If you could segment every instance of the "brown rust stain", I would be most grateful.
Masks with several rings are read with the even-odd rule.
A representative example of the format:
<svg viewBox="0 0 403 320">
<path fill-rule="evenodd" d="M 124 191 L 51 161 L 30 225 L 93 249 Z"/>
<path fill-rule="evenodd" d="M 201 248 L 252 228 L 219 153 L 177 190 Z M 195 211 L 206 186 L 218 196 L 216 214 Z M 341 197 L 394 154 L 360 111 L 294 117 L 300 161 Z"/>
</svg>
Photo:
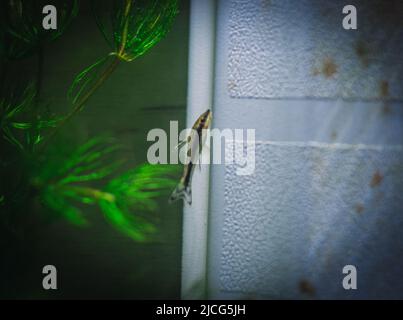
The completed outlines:
<svg viewBox="0 0 403 320">
<path fill-rule="evenodd" d="M 377 170 L 372 177 L 370 184 L 370 187 L 374 188 L 375 187 L 376 187 L 380 185 L 383 179 L 383 177 L 379 171 Z"/>
<path fill-rule="evenodd" d="M 311 70 L 312 76 L 315 76 L 322 75 L 327 78 L 331 78 L 332 77 L 337 73 L 338 67 L 337 65 L 332 58 L 327 57 L 321 62 L 321 66 L 313 66 Z"/>
<path fill-rule="evenodd" d="M 312 297 L 315 296 L 316 292 L 316 290 L 314 286 L 308 280 L 304 279 L 303 279 L 298 283 L 299 291 L 303 294 L 305 294 Z"/>
<path fill-rule="evenodd" d="M 322 73 L 326 78 L 330 78 L 334 76 L 333 75 L 337 73 L 337 69 L 338 67 L 333 60 L 334 59 L 329 58 L 325 58 L 322 65 Z"/>
<path fill-rule="evenodd" d="M 360 214 L 364 211 L 364 207 L 363 204 L 359 203 L 357 205 L 356 203 L 355 209 L 356 213 Z"/>
<path fill-rule="evenodd" d="M 368 46 L 364 41 L 360 40 L 358 40 L 355 45 L 355 52 L 356 54 L 359 58 L 364 67 L 368 67 L 369 65 L 369 60 L 370 50 Z"/>
</svg>

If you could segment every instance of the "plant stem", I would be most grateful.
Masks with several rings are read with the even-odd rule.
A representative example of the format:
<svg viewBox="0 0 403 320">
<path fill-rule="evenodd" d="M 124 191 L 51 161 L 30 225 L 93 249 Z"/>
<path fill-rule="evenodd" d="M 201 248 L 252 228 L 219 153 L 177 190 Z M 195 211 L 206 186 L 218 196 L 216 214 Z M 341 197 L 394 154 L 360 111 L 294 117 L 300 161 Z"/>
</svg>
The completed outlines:
<svg viewBox="0 0 403 320">
<path fill-rule="evenodd" d="M 115 195 L 111 194 L 111 193 L 89 187 L 77 186 L 62 186 L 57 188 L 64 190 L 68 190 L 73 192 L 80 196 L 87 197 L 97 200 L 104 200 L 109 202 L 113 202 L 117 199 L 115 199 Z"/>
<path fill-rule="evenodd" d="M 55 136 L 62 126 L 68 122 L 72 117 L 82 110 L 85 104 L 89 99 L 96 91 L 109 77 L 114 71 L 119 64 L 120 60 L 117 56 L 108 67 L 104 71 L 87 93 L 74 104 L 73 108 L 69 114 L 61 121 L 59 123 L 54 129 L 52 133 L 48 136 L 47 141 L 43 142 L 43 147 L 47 146 L 47 142 L 51 140 L 51 138 Z"/>
<path fill-rule="evenodd" d="M 97 81 L 87 93 L 79 100 L 78 101 L 73 108 L 73 109 L 61 123 L 60 126 L 65 122 L 66 122 L 77 113 L 83 109 L 84 105 L 88 100 L 105 81 L 106 81 L 116 68 L 119 65 L 120 59 L 116 57 L 112 62 L 105 70 L 101 75 Z"/>
<path fill-rule="evenodd" d="M 67 122 L 75 115 L 82 110 L 85 104 L 88 100 L 96 91 L 109 77 L 114 71 L 119 64 L 124 54 L 127 38 L 129 25 L 129 21 L 128 17 L 131 9 L 132 0 L 126 0 L 125 5 L 125 11 L 124 15 L 126 19 L 122 34 L 122 39 L 119 50 L 118 49 L 118 54 L 112 62 L 104 71 L 89 91 L 79 100 L 74 105 L 72 110 L 58 125 L 49 136 L 47 140 L 43 144 L 43 150 L 47 144 L 56 134 L 63 125 Z"/>
</svg>

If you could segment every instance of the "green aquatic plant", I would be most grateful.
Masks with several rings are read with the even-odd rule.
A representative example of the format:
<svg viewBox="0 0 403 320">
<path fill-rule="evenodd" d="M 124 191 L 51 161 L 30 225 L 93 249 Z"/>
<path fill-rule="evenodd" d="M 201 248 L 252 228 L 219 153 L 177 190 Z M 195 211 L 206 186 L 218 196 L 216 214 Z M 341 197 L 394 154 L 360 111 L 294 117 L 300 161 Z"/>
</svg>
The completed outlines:
<svg viewBox="0 0 403 320">
<path fill-rule="evenodd" d="M 138 1 L 122 0 L 113 2 L 109 23 L 103 23 L 97 11 L 97 5 L 93 1 L 94 13 L 98 26 L 106 40 L 110 44 L 112 51 L 111 55 L 115 55 L 125 61 L 131 61 L 142 55 L 161 40 L 167 33 L 171 27 L 178 12 L 178 0 L 142 0 Z"/>
<path fill-rule="evenodd" d="M 86 213 L 86 206 L 98 208 L 108 222 L 118 230 L 136 241 L 145 241 L 157 230 L 149 214 L 157 210 L 160 197 L 168 194 L 175 184 L 178 166 L 143 164 L 129 170 L 123 171 L 123 161 L 117 160 L 119 145 L 112 138 L 93 138 L 77 148 L 72 144 L 60 144 L 56 139 L 49 144 L 50 139 L 63 125 L 86 105 L 89 99 L 114 71 L 121 61 L 129 62 L 144 54 L 164 37 L 170 28 L 178 11 L 178 0 L 158 0 L 148 1 L 120 0 L 112 1 L 109 24 L 104 24 L 97 13 L 98 3 L 92 2 L 97 23 L 106 38 L 109 32 L 112 52 L 80 73 L 74 81 L 69 91 L 73 108 L 64 116 L 52 116 L 41 95 L 43 68 L 43 44 L 59 37 L 78 12 L 78 1 L 57 0 L 52 2 L 58 9 L 58 29 L 44 31 L 42 27 L 42 8 L 47 2 L 43 0 L 8 0 L 0 4 L 0 32 L 1 86 L 5 85 L 7 77 L 13 73 L 11 59 L 21 59 L 37 52 L 36 80 L 24 89 L 0 87 L 0 130 L 3 138 L 21 152 L 1 153 L 0 202 L 1 210 L 7 212 L 2 217 L 1 225 L 17 229 L 25 227 L 28 212 L 39 203 L 50 213 L 50 217 L 62 217 L 75 225 L 84 226 L 90 224 L 90 218 Z M 19 171 L 11 184 L 4 183 L 10 176 L 10 169 Z M 40 143 L 43 148 L 36 148 Z"/>
<path fill-rule="evenodd" d="M 173 178 L 173 174 L 177 172 L 177 167 L 166 165 L 156 165 L 144 164 L 124 173 L 111 181 L 106 185 L 105 190 L 113 196 L 114 201 L 109 201 L 109 199 L 102 199 L 99 204 L 106 218 L 122 232 L 126 234 L 135 240 L 142 241 L 146 239 L 146 235 L 155 232 L 155 227 L 142 216 L 130 214 L 131 210 L 138 212 L 151 212 L 158 209 L 157 199 L 164 195 L 172 189 L 175 184 L 175 180 Z"/>
<path fill-rule="evenodd" d="M 67 155 L 57 152 L 52 157 L 52 161 L 47 161 L 39 167 L 37 173 L 32 179 L 32 183 L 39 191 L 40 197 L 44 205 L 63 216 L 75 225 L 88 225 L 88 219 L 83 213 L 80 206 L 85 205 L 95 205 L 99 207 L 107 220 L 120 231 L 137 241 L 143 241 L 155 231 L 155 227 L 142 214 L 156 210 L 158 197 L 167 193 L 175 183 L 172 175 L 177 172 L 176 166 L 163 166 L 144 164 L 121 174 L 114 178 L 110 178 L 120 167 L 123 161 L 111 161 L 110 156 L 120 148 L 112 138 L 93 138 Z M 106 178 L 110 179 L 105 182 Z"/>
<path fill-rule="evenodd" d="M 58 20 L 58 26 L 56 30 L 46 30 L 42 27 L 43 15 L 42 10 L 45 5 L 50 4 L 46 0 L 33 0 L 29 1 L 23 0 L 7 0 L 1 2 L 0 7 L 1 27 L 5 32 L 1 40 L 0 47 L 0 54 L 10 59 L 21 59 L 33 53 L 40 48 L 43 43 L 47 41 L 52 41 L 60 37 L 64 32 L 78 12 L 79 4 L 79 0 L 55 0 L 51 2 L 57 8 Z"/>
<path fill-rule="evenodd" d="M 108 36 L 107 28 L 101 21 L 100 15 L 96 14 L 98 3 L 93 1 L 94 14 L 98 25 L 107 42 L 111 44 L 113 51 L 82 71 L 74 80 L 69 90 L 68 95 L 72 101 L 73 107 L 71 111 L 60 125 L 61 126 L 76 114 L 80 112 L 89 99 L 95 92 L 109 77 L 114 71 L 121 61 L 130 62 L 142 55 L 161 40 L 169 31 L 178 12 L 178 0 L 154 0 L 150 1 L 120 0 L 113 0 L 112 5 L 110 23 L 112 36 Z"/>
<path fill-rule="evenodd" d="M 30 84 L 24 89 L 20 95 L 16 94 L 19 90 L 11 90 L 11 94 L 6 98 L 0 99 L 0 129 L 2 132 L 5 139 L 22 151 L 26 151 L 31 150 L 42 141 L 44 132 L 46 129 L 55 128 L 62 118 L 52 117 L 54 118 L 45 119 L 38 111 L 35 104 L 36 103 L 35 99 L 37 95 L 34 84 Z"/>
<path fill-rule="evenodd" d="M 79 147 L 67 153 L 60 149 L 52 154 L 48 154 L 47 161 L 41 164 L 37 173 L 33 179 L 33 184 L 40 190 L 41 197 L 45 205 L 63 215 L 71 222 L 78 225 L 86 224 L 87 220 L 83 215 L 80 209 L 71 202 L 89 204 L 94 203 L 101 198 L 108 196 L 99 190 L 82 184 L 103 179 L 110 174 L 118 167 L 118 163 L 108 164 L 106 157 L 118 147 L 103 139 L 99 138 L 91 140 Z"/>
</svg>

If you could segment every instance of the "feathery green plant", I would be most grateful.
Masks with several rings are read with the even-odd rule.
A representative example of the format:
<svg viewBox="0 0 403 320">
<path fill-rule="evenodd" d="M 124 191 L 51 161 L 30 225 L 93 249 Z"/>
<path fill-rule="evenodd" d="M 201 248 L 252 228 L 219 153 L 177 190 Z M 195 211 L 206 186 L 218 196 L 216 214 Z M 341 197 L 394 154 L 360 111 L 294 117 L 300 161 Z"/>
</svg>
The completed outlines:
<svg viewBox="0 0 403 320">
<path fill-rule="evenodd" d="M 102 23 L 95 6 L 94 11 L 95 17 L 100 30 L 111 47 L 114 50 L 112 54 L 119 56 L 122 60 L 131 61 L 142 55 L 162 39 L 167 33 L 171 27 L 178 12 L 178 0 L 138 0 L 136 1 L 124 0 L 113 1 L 110 23 L 110 31 L 108 31 L 104 23 Z"/>
<path fill-rule="evenodd" d="M 62 35 L 72 20 L 78 14 L 79 0 L 55 0 L 51 3 L 56 6 L 58 14 L 58 28 L 55 30 L 46 30 L 42 27 L 43 15 L 42 10 L 45 5 L 49 4 L 48 1 L 42 0 L 7 0 L 0 3 L 0 13 L 2 28 L 7 31 L 0 44 L 0 53 L 10 59 L 18 59 L 23 58 L 37 50 L 43 41 L 50 41 L 54 40 Z"/>
<path fill-rule="evenodd" d="M 105 190 L 114 196 L 114 201 L 109 201 L 102 198 L 99 204 L 106 218 L 122 232 L 126 234 L 135 240 L 140 241 L 146 240 L 146 236 L 155 231 L 155 227 L 143 217 L 130 214 L 131 209 L 138 212 L 151 212 L 158 209 L 157 200 L 159 196 L 166 195 L 169 190 L 173 188 L 176 183 L 172 176 L 177 170 L 176 166 L 144 164 L 136 168 L 126 172 L 111 181 L 106 185 Z"/>
<path fill-rule="evenodd" d="M 33 147 L 41 142 L 43 138 L 43 130 L 50 128 L 54 128 L 62 119 L 61 117 L 48 119 L 43 119 L 34 107 L 36 94 L 35 87 L 32 83 L 23 90 L 21 95 L 15 94 L 13 90 L 10 96 L 7 98 L 0 99 L 0 129 L 2 132 L 5 139 L 22 151 L 33 150 Z M 37 116 L 32 117 L 33 113 Z"/>
<path fill-rule="evenodd" d="M 69 92 L 73 105 L 71 111 L 64 117 L 55 117 L 48 119 L 42 115 L 41 102 L 39 98 L 40 87 L 42 50 L 38 55 L 38 78 L 35 85 L 30 85 L 23 91 L 13 90 L 10 96 L 0 98 L 0 130 L 4 138 L 23 152 L 18 153 L 22 164 L 22 173 L 16 184 L 19 191 L 14 192 L 18 199 L 10 198 L 8 193 L 0 196 L 0 206 L 9 208 L 11 218 L 15 212 L 26 212 L 19 207 L 12 209 L 13 205 L 29 205 L 32 197 L 38 195 L 42 204 L 52 212 L 64 217 L 73 224 L 83 226 L 88 224 L 89 220 L 81 208 L 86 205 L 97 206 L 108 221 L 117 229 L 136 241 L 146 241 L 156 228 L 147 217 L 147 213 L 157 210 L 159 197 L 170 191 L 174 186 L 178 166 L 144 164 L 125 172 L 118 172 L 122 161 L 113 160 L 113 155 L 119 147 L 114 140 L 107 138 L 94 138 L 66 153 L 55 143 L 37 153 L 35 148 L 43 139 L 45 129 L 53 128 L 52 135 L 74 115 L 81 110 L 95 92 L 109 77 L 121 61 L 131 61 L 143 54 L 162 39 L 169 30 L 178 11 L 178 0 L 114 0 L 109 23 L 111 36 L 108 40 L 106 24 L 101 23 L 100 16 L 94 11 L 97 23 L 106 39 L 113 47 L 113 52 L 86 69 L 76 77 Z M 56 39 L 62 34 L 69 23 L 77 15 L 78 1 L 55 0 L 58 13 L 58 29 L 44 31 L 42 27 L 42 7 L 48 3 L 44 0 L 8 0 L 0 4 L 0 23 L 5 31 L 0 38 L 0 58 L 16 59 L 23 58 L 41 48 L 44 41 Z M 93 7 L 96 12 L 97 4 L 94 0 Z"/>
<path fill-rule="evenodd" d="M 172 188 L 175 182 L 171 175 L 178 169 L 174 166 L 160 166 L 145 164 L 124 173 L 112 179 L 100 186 L 94 186 L 94 182 L 99 181 L 101 182 L 116 172 L 122 162 L 117 160 L 112 162 L 107 158 L 120 147 L 115 144 L 113 139 L 101 138 L 93 138 L 68 155 L 57 154 L 50 163 L 49 160 L 38 168 L 38 172 L 33 178 L 32 183 L 40 192 L 40 196 L 44 205 L 61 214 L 75 225 L 85 225 L 89 222 L 80 209 L 79 205 L 98 205 L 107 220 L 120 231 L 137 241 L 147 240 L 148 236 L 155 231 L 154 225 L 147 221 L 141 214 L 157 209 L 157 198 Z"/>
<path fill-rule="evenodd" d="M 67 116 L 64 122 L 68 120 L 82 109 L 89 98 L 109 77 L 114 71 L 121 61 L 132 61 L 146 52 L 163 38 L 169 31 L 178 12 L 178 0 L 140 0 L 114 0 L 112 5 L 110 24 L 112 37 L 109 36 L 104 23 L 101 22 L 100 15 L 96 14 L 98 3 L 93 1 L 94 13 L 98 26 L 108 43 L 110 43 L 114 51 L 107 56 L 102 58 L 81 72 L 74 80 L 69 90 L 68 95 L 73 103 L 73 109 Z M 110 62 L 105 68 L 105 65 L 109 60 Z"/>
</svg>

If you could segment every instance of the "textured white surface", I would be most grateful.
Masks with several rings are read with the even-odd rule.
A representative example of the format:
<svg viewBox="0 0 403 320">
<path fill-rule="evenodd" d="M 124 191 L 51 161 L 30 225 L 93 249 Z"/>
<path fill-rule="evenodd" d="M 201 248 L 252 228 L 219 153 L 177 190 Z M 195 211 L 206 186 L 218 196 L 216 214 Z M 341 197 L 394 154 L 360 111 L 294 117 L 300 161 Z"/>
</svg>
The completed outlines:
<svg viewBox="0 0 403 320">
<path fill-rule="evenodd" d="M 257 143 L 256 148 L 256 170 L 253 176 L 236 176 L 235 166 L 227 166 L 225 178 L 225 201 L 220 279 L 222 290 L 241 293 L 244 297 L 299 298 L 349 298 L 380 298 L 384 297 L 403 298 L 403 282 L 395 280 L 400 278 L 403 267 L 403 259 L 396 259 L 403 251 L 403 210 L 403 178 L 403 148 L 397 147 L 339 145 L 311 143 Z M 345 291 L 341 284 L 343 278 L 342 267 L 349 264 L 355 265 L 358 270 L 359 291 Z M 300 282 L 308 282 L 314 291 L 308 295 L 300 289 Z"/>
<path fill-rule="evenodd" d="M 256 177 L 241 177 L 234 174 L 234 168 L 217 165 L 211 167 L 208 262 L 208 292 L 210 298 L 253 298 L 270 297 L 283 298 L 298 297 L 317 298 L 402 297 L 401 271 L 403 267 L 402 240 L 403 188 L 402 183 L 403 108 L 401 100 L 391 98 L 402 97 L 401 81 L 388 81 L 389 93 L 384 95 L 374 83 L 372 92 L 366 87 L 381 76 L 385 80 L 396 79 L 395 69 L 401 71 L 401 51 L 388 24 L 401 27 L 401 20 L 383 19 L 381 23 L 360 34 L 362 43 L 371 43 L 369 35 L 388 30 L 381 51 L 369 51 L 379 69 L 363 69 L 362 77 L 345 80 L 356 88 L 350 91 L 340 82 L 331 89 L 318 87 L 312 94 L 306 90 L 312 81 L 336 81 L 336 75 L 327 79 L 323 74 L 302 78 L 292 69 L 298 57 L 309 57 L 312 48 L 298 41 L 304 47 L 297 55 L 293 44 L 294 24 L 289 21 L 281 21 L 288 27 L 281 27 L 281 34 L 286 38 L 280 41 L 281 50 L 275 46 L 264 48 L 276 52 L 276 58 L 295 56 L 290 67 L 287 63 L 281 66 L 289 72 L 269 79 L 272 75 L 264 74 L 270 62 L 259 58 L 259 50 L 267 41 L 257 28 L 263 27 L 262 14 L 270 20 L 270 11 L 260 6 L 280 3 L 275 1 L 258 1 L 221 0 L 218 7 L 214 87 L 214 128 L 256 128 L 256 139 L 267 142 L 257 145 Z M 284 1 L 282 14 L 299 15 L 298 25 L 315 23 L 310 6 L 299 5 L 300 1 Z M 352 263 L 358 266 L 358 291 L 341 291 L 341 266 Z M 327 35 L 325 31 L 317 41 L 348 62 L 356 57 L 334 40 L 337 35 Z M 377 186 L 371 187 L 370 182 L 378 169 L 383 178 Z M 382 60 L 382 68 L 374 54 L 388 54 L 392 62 Z M 311 70 L 313 61 L 305 58 L 300 61 L 304 70 Z M 234 14 L 240 18 L 238 36 L 234 34 Z M 318 10 L 326 7 L 329 2 L 315 1 Z M 240 3 L 242 12 L 237 13 L 232 10 Z M 376 1 L 380 7 L 392 1 Z M 301 30 L 300 35 L 304 39 L 310 36 Z M 328 99 L 318 99 L 322 93 L 328 95 Z M 239 81 L 240 87 L 233 86 L 232 80 Z M 366 61 L 360 59 L 359 69 L 363 67 Z M 343 92 L 348 95 L 348 99 L 339 98 Z M 341 17 L 341 6 L 337 11 L 337 17 Z M 238 55 L 239 61 L 234 61 L 234 52 Z M 271 86 L 273 96 L 267 95 Z M 375 1 L 364 1 L 372 6 Z M 359 28 L 365 22 L 359 19 Z M 365 2 L 359 1 L 357 9 Z M 282 20 L 291 20 L 287 15 Z M 335 18 L 330 14 L 329 21 Z"/>
<path fill-rule="evenodd" d="M 331 98 L 335 97 L 369 99 L 379 98 L 382 84 L 388 82 L 388 98 L 394 99 L 403 98 L 403 60 L 400 55 L 403 50 L 403 1 L 354 1 L 358 15 L 358 29 L 346 31 L 342 27 L 344 0 L 323 1 L 313 0 L 232 0 L 229 8 L 230 12 L 228 29 L 229 35 L 228 88 L 231 97 L 276 98 L 298 98 L 302 97 Z"/>
</svg>

